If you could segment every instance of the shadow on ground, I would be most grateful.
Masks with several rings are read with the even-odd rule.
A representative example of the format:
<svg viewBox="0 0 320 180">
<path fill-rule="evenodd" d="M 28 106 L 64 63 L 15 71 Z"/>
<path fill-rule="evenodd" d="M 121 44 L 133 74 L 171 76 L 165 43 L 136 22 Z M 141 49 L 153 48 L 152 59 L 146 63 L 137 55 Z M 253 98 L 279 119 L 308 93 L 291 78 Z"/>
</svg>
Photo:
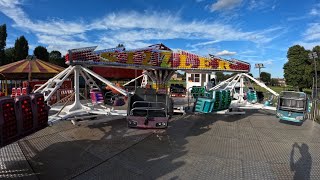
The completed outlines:
<svg viewBox="0 0 320 180">
<path fill-rule="evenodd" d="M 103 123 L 91 124 L 83 124 L 79 126 L 74 126 L 69 122 L 62 122 L 52 127 L 47 128 L 18 142 L 19 146 L 38 179 L 154 179 L 159 178 L 168 179 L 276 179 L 271 167 L 272 160 L 267 160 L 274 154 L 264 152 L 270 138 L 266 139 L 266 143 L 262 142 L 269 131 L 259 136 L 254 128 L 260 128 L 260 122 L 270 122 L 270 130 L 277 122 L 273 119 L 264 119 L 275 114 L 267 111 L 259 111 L 250 110 L 244 115 L 215 115 L 209 114 L 174 116 L 166 130 L 151 130 L 131 129 L 127 128 L 125 119 Z M 312 161 L 307 145 L 294 144 L 291 151 L 284 151 L 286 155 L 291 153 L 293 158 L 285 158 L 285 163 L 289 164 L 294 177 L 301 178 L 301 172 L 310 172 Z M 310 173 L 306 173 L 305 178 L 310 177 Z M 301 160 L 296 158 L 300 152 Z"/>
</svg>

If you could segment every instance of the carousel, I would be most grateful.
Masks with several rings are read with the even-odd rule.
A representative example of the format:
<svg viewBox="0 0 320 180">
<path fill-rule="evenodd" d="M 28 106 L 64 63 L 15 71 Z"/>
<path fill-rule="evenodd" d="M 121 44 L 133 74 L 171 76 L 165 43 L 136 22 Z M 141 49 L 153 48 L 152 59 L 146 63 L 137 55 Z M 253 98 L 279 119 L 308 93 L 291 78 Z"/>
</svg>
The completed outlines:
<svg viewBox="0 0 320 180">
<path fill-rule="evenodd" d="M 12 93 L 12 89 L 23 87 L 33 89 L 36 84 L 42 84 L 52 77 L 64 70 L 64 68 L 38 59 L 34 56 L 28 56 L 27 58 L 22 60 L 5 65 L 0 67 L 0 78 L 1 82 L 0 91 L 0 95 L 4 96 L 8 96 Z"/>
</svg>

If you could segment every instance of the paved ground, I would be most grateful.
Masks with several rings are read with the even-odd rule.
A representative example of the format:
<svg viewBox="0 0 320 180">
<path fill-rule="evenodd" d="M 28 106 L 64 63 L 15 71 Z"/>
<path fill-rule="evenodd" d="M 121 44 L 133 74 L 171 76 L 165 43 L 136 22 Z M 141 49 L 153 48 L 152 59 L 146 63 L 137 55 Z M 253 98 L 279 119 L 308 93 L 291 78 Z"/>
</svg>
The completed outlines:
<svg viewBox="0 0 320 180">
<path fill-rule="evenodd" d="M 151 130 L 127 129 L 125 119 L 106 123 L 91 124 L 83 123 L 79 126 L 74 126 L 69 122 L 62 122 L 38 132 L 4 148 L 0 149 L 0 179 L 20 177 L 24 179 L 149 179 L 255 179 L 320 179 L 320 126 L 308 120 L 301 127 L 290 124 L 280 123 L 272 113 L 265 111 L 250 111 L 245 115 L 235 115 L 231 116 L 217 115 L 195 115 L 175 116 L 172 120 L 168 129 L 159 131 Z"/>
</svg>

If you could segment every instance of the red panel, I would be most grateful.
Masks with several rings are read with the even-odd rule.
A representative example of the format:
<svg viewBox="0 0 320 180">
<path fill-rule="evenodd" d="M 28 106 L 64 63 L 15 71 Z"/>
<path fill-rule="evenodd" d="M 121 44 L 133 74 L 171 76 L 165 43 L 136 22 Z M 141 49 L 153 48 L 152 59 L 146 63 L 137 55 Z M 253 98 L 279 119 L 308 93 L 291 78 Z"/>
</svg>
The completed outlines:
<svg viewBox="0 0 320 180">
<path fill-rule="evenodd" d="M 93 67 L 93 71 L 98 74 L 104 77 L 105 78 L 122 79 L 134 79 L 135 77 L 135 70 L 133 69 L 114 68 L 106 67 Z M 142 74 L 142 70 L 137 70 L 137 76 L 140 76 Z"/>
</svg>

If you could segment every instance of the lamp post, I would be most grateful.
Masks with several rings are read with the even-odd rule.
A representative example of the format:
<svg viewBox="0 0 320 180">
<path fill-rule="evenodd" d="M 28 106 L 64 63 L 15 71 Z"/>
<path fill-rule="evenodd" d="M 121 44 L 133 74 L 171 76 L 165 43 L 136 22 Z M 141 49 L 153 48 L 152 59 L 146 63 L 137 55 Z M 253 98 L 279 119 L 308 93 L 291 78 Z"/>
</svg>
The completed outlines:
<svg viewBox="0 0 320 180">
<path fill-rule="evenodd" d="M 316 98 L 319 96 L 317 95 L 318 93 L 317 87 L 318 89 L 317 82 L 318 78 L 317 77 L 317 65 L 316 60 L 318 57 L 317 52 L 312 52 L 308 54 L 308 55 L 310 59 L 313 59 L 315 65 L 314 70 L 315 68 L 315 90 L 314 97 Z"/>
<path fill-rule="evenodd" d="M 255 68 L 258 68 L 259 70 L 259 78 L 261 81 L 261 68 L 265 68 L 263 64 L 261 63 L 257 64 L 255 64 Z"/>
</svg>

